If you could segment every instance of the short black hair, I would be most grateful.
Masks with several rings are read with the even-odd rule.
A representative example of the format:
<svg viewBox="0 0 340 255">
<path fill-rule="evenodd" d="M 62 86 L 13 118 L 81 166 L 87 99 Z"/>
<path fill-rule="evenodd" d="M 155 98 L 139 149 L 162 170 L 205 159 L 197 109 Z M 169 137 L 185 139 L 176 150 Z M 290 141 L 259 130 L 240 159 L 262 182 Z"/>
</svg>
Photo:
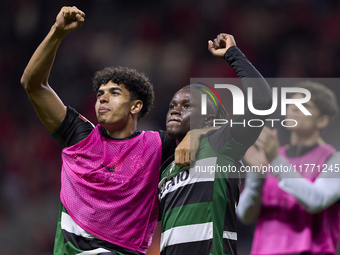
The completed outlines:
<svg viewBox="0 0 340 255">
<path fill-rule="evenodd" d="M 139 114 L 139 119 L 143 117 L 152 109 L 154 100 L 154 93 L 153 86 L 150 82 L 148 78 L 142 73 L 140 73 L 133 69 L 126 67 L 118 66 L 113 67 L 107 67 L 102 70 L 96 72 L 92 80 L 93 82 L 93 88 L 96 93 L 100 86 L 107 84 L 110 81 L 119 85 L 123 85 L 129 91 L 131 100 L 140 100 L 143 102 L 143 106 Z"/>
<path fill-rule="evenodd" d="M 326 115 L 332 118 L 337 115 L 339 110 L 336 97 L 333 91 L 328 88 L 324 85 L 316 82 L 310 81 L 306 80 L 308 81 L 303 81 L 296 84 L 297 87 L 304 88 L 308 90 L 311 94 L 311 100 L 316 106 L 319 110 L 320 111 L 320 115 Z"/>
</svg>

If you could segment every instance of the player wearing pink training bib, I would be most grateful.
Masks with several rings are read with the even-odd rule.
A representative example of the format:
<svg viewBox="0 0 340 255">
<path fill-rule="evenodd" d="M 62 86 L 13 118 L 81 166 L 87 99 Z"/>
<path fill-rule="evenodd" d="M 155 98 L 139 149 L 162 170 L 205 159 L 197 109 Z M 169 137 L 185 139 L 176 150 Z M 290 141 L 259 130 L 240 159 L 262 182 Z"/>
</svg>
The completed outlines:
<svg viewBox="0 0 340 255">
<path fill-rule="evenodd" d="M 154 101 L 153 87 L 145 76 L 135 70 L 123 67 L 106 68 L 96 73 L 93 80 L 97 98 L 95 109 L 99 125 L 95 127 L 84 117 L 75 110 L 65 105 L 49 85 L 48 80 L 57 50 L 62 40 L 68 33 L 81 27 L 85 17 L 84 13 L 75 7 L 63 7 L 57 16 L 56 21 L 48 34 L 33 54 L 22 76 L 21 81 L 40 119 L 50 132 L 61 141 L 66 148 L 62 152 L 63 163 L 61 177 L 61 204 L 54 250 L 54 254 L 122 254 L 129 255 L 144 254 L 150 244 L 158 216 L 158 207 L 157 188 L 160 166 L 163 158 L 168 158 L 176 146 L 175 140 L 168 137 L 165 132 L 140 131 L 136 129 L 138 120 L 147 114 Z"/>
<path fill-rule="evenodd" d="M 251 254 L 257 255 L 288 254 L 335 254 L 340 231 L 340 176 L 339 172 L 340 154 L 330 145 L 321 140 L 321 132 L 329 123 L 338 110 L 337 102 L 334 93 L 322 84 L 307 81 L 297 84 L 297 87 L 305 88 L 311 92 L 311 100 L 303 105 L 311 112 L 311 116 L 306 116 L 294 105 L 288 105 L 287 110 L 287 119 L 294 119 L 299 123 L 288 128 L 291 132 L 289 144 L 279 147 L 279 142 L 276 130 L 265 128 L 256 143 L 257 147 L 250 147 L 244 159 L 251 165 L 264 165 L 269 162 L 274 167 L 284 167 L 288 169 L 292 167 L 296 171 L 286 172 L 282 171 L 267 175 L 267 178 L 247 178 L 245 188 L 241 194 L 238 209 L 238 215 L 241 221 L 248 224 L 257 222 L 253 240 Z M 296 93 L 291 98 L 300 98 L 304 95 Z"/>
</svg>

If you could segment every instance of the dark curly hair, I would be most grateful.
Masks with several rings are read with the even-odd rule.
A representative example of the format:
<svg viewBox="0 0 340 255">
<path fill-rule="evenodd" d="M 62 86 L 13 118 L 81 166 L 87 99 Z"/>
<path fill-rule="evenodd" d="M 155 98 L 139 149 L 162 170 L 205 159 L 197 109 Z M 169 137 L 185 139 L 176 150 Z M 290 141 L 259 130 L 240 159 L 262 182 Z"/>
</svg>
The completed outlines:
<svg viewBox="0 0 340 255">
<path fill-rule="evenodd" d="M 140 73 L 133 69 L 126 67 L 119 66 L 115 67 L 107 67 L 102 70 L 96 72 L 92 80 L 93 82 L 93 88 L 96 93 L 100 86 L 106 84 L 110 81 L 119 85 L 123 85 L 129 91 L 131 100 L 140 100 L 143 102 L 143 106 L 139 114 L 139 119 L 143 117 L 152 109 L 154 100 L 154 92 L 153 87 L 148 78 L 142 73 Z"/>
</svg>

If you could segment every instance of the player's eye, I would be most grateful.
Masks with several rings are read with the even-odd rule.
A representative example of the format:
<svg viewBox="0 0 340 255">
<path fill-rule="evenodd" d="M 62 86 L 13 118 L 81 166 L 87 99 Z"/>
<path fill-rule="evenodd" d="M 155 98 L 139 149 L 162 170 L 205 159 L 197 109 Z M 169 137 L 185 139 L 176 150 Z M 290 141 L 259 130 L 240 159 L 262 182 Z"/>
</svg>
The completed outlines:
<svg viewBox="0 0 340 255">
<path fill-rule="evenodd" d="M 303 103 L 302 105 L 307 108 L 310 109 L 313 107 L 311 105 L 307 103 Z"/>
<path fill-rule="evenodd" d="M 185 109 L 190 109 L 191 107 L 192 106 L 188 103 L 184 104 L 184 106 Z"/>
</svg>

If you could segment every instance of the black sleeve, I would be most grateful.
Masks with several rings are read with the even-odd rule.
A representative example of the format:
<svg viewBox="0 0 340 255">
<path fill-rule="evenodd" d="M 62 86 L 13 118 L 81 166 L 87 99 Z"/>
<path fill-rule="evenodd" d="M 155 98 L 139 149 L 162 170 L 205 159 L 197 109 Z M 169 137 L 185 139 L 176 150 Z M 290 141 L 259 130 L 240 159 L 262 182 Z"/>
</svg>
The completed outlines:
<svg viewBox="0 0 340 255">
<path fill-rule="evenodd" d="M 52 135 L 60 141 L 63 147 L 71 146 L 79 142 L 84 139 L 90 134 L 94 127 L 94 125 L 88 120 L 71 107 L 67 105 L 67 112 L 65 118 L 61 124 L 52 134 Z"/>
<path fill-rule="evenodd" d="M 270 108 L 272 103 L 272 97 L 271 88 L 263 77 L 236 46 L 232 46 L 227 51 L 224 57 L 231 67 L 234 69 L 241 80 L 244 93 L 246 96 L 248 87 L 253 87 L 253 104 L 255 109 L 260 110 L 265 110 Z M 253 119 L 260 119 L 264 121 L 268 116 L 261 116 L 252 114 L 246 104 L 244 116 L 238 116 L 232 121 L 239 123 L 245 121 L 245 125 L 238 124 L 231 127 L 230 125 L 230 121 L 219 129 L 210 133 L 209 138 L 210 143 L 217 152 L 232 138 L 246 147 L 244 148 L 249 148 L 256 140 L 261 132 L 263 127 L 249 127 L 247 124 L 248 120 Z"/>
<path fill-rule="evenodd" d="M 162 143 L 162 155 L 161 164 L 162 164 L 170 157 L 174 155 L 175 149 L 177 145 L 176 143 L 176 139 L 169 137 L 166 131 L 158 130 Z"/>
</svg>

